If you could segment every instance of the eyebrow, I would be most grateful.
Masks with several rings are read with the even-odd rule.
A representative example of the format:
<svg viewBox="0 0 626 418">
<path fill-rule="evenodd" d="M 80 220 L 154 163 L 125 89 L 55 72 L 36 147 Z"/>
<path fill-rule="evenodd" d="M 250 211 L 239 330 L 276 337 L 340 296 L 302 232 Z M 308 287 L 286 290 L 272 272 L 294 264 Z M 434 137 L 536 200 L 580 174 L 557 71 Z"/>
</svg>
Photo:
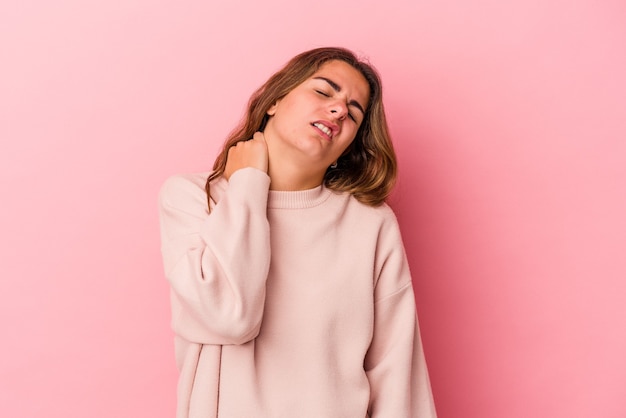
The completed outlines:
<svg viewBox="0 0 626 418">
<path fill-rule="evenodd" d="M 340 92 L 342 90 L 340 86 L 335 82 L 325 77 L 318 76 L 313 78 L 316 79 L 322 80 L 328 83 L 336 92 Z M 360 110 L 362 114 L 366 114 L 365 113 L 364 109 L 360 103 L 353 99 L 349 101 L 348 105 L 352 105 Z"/>
</svg>

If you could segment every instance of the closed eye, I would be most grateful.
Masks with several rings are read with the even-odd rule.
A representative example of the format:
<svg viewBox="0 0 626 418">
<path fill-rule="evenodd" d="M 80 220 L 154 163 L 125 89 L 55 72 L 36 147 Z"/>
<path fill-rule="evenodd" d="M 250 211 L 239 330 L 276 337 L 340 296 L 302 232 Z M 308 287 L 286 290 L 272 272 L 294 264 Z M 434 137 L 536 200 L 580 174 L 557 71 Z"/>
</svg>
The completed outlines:
<svg viewBox="0 0 626 418">
<path fill-rule="evenodd" d="M 317 93 L 325 97 L 330 97 L 330 94 L 327 93 L 321 90 L 315 90 L 316 92 Z M 356 118 L 354 117 L 352 113 L 349 112 L 348 115 L 354 122 L 356 122 Z"/>
</svg>

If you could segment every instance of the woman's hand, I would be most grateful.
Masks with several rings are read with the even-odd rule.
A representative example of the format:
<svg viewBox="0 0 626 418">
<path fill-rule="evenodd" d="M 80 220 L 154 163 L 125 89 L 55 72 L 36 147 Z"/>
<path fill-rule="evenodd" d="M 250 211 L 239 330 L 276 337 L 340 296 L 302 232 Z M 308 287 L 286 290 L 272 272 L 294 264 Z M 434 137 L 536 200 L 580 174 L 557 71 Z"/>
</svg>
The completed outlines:
<svg viewBox="0 0 626 418">
<path fill-rule="evenodd" d="M 267 145 L 264 136 L 262 132 L 256 132 L 251 140 L 241 141 L 229 149 L 224 175 L 227 180 L 236 170 L 248 167 L 254 167 L 267 173 L 269 162 Z"/>
</svg>

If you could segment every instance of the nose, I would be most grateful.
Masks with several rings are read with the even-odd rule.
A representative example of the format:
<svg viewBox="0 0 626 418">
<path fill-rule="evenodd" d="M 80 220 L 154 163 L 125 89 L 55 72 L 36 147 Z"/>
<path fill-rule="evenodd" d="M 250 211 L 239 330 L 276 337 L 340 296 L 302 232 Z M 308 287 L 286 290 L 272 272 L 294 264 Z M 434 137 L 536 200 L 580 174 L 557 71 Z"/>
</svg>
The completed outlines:
<svg viewBox="0 0 626 418">
<path fill-rule="evenodd" d="M 346 104 L 340 101 L 337 101 L 332 104 L 330 108 L 330 112 L 334 118 L 338 119 L 339 120 L 344 120 L 346 117 L 348 113 L 348 109 Z"/>
</svg>

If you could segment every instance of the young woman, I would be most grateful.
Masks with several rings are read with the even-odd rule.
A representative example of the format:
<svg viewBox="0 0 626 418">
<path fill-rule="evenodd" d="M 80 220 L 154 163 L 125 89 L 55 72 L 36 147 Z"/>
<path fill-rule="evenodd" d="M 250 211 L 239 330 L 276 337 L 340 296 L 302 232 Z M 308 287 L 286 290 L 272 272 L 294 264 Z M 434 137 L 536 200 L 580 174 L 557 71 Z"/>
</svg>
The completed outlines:
<svg viewBox="0 0 626 418">
<path fill-rule="evenodd" d="M 385 119 L 380 79 L 374 69 L 343 48 L 319 48 L 297 55 L 253 94 L 241 125 L 229 136 L 210 173 L 175 176 L 167 180 L 160 193 L 162 248 L 166 275 L 171 285 L 172 322 L 179 376 L 177 418 L 295 418 L 436 417 L 417 323 L 411 278 L 396 218 L 385 202 L 396 177 L 396 162 Z"/>
</svg>

